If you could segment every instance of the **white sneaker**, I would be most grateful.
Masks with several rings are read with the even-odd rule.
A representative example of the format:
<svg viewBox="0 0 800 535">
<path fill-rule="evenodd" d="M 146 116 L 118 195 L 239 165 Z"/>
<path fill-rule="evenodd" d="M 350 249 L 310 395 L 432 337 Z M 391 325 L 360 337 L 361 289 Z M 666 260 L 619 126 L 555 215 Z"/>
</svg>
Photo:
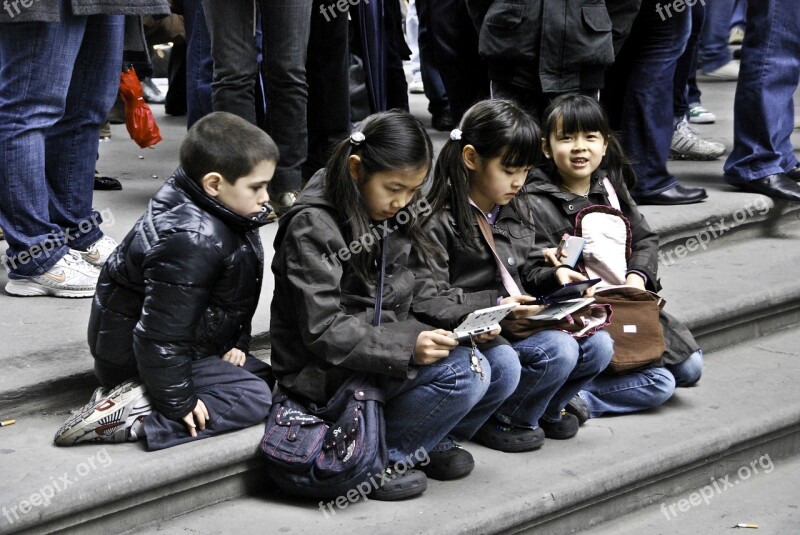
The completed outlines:
<svg viewBox="0 0 800 535">
<path fill-rule="evenodd" d="M 93 395 L 91 401 L 68 419 L 55 434 L 54 441 L 57 445 L 68 446 L 83 442 L 110 442 L 115 443 L 133 441 L 140 437 L 130 431 L 139 422 L 153 410 L 143 382 L 138 379 L 132 379 L 121 384 L 99 398 Z"/>
<path fill-rule="evenodd" d="M 105 264 L 110 255 L 118 245 L 116 241 L 107 236 L 104 236 L 89 246 L 86 251 L 75 250 L 80 254 L 84 261 L 93 266 L 100 268 Z"/>
<path fill-rule="evenodd" d="M 712 71 L 702 71 L 702 76 L 698 75 L 698 80 L 705 81 L 734 81 L 738 80 L 739 70 L 739 62 L 732 60 L 724 65 Z"/>
<path fill-rule="evenodd" d="M 416 73 L 412 81 L 408 86 L 410 93 L 415 94 L 420 94 L 424 93 L 424 86 L 419 73 Z"/>
<path fill-rule="evenodd" d="M 697 132 L 690 128 L 688 122 L 684 119 L 678 123 L 672 137 L 670 149 L 670 158 L 674 159 L 697 160 L 713 160 L 722 155 L 725 151 L 725 147 L 722 143 L 711 142 L 700 138 Z"/>
<path fill-rule="evenodd" d="M 9 294 L 19 296 L 44 296 L 67 297 L 71 298 L 90 297 L 94 295 L 99 273 L 98 269 L 84 261 L 79 253 L 70 249 L 67 254 L 48 270 L 41 275 L 22 279 L 10 279 L 5 288 Z"/>
<path fill-rule="evenodd" d="M 699 124 L 710 124 L 715 122 L 716 116 L 707 110 L 698 103 L 689 104 L 689 110 L 688 114 L 690 123 Z"/>
</svg>

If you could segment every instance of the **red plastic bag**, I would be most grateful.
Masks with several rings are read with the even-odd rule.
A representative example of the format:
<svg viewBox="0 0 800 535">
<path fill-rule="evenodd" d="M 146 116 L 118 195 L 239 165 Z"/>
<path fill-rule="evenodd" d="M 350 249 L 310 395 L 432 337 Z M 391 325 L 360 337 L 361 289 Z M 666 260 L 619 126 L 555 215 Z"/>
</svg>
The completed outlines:
<svg viewBox="0 0 800 535">
<path fill-rule="evenodd" d="M 125 106 L 126 126 L 130 136 L 141 148 L 152 147 L 163 139 L 149 106 L 144 100 L 142 87 L 133 68 L 127 68 L 121 72 L 119 91 Z"/>
</svg>

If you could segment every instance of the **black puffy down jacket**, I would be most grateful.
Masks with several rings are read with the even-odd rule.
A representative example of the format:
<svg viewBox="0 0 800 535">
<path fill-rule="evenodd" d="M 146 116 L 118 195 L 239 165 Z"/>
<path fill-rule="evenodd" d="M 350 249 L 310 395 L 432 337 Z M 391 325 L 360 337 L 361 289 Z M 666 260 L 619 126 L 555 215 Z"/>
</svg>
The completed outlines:
<svg viewBox="0 0 800 535">
<path fill-rule="evenodd" d="M 101 272 L 91 310 L 88 338 L 98 377 L 105 387 L 137 372 L 145 382 L 156 410 L 175 421 L 189 413 L 197 403 L 191 377 L 191 361 L 221 355 L 235 347 L 248 352 L 252 317 L 259 299 L 263 269 L 263 251 L 257 229 L 267 221 L 263 212 L 259 218 L 249 219 L 233 212 L 209 196 L 179 168 L 152 198 L 145 213 L 115 250 Z"/>
</svg>

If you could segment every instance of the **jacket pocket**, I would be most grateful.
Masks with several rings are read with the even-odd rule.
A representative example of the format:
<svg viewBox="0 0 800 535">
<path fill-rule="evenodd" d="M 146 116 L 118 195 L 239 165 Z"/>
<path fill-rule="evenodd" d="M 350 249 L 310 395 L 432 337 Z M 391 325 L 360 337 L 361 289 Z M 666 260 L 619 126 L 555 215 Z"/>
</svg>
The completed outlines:
<svg viewBox="0 0 800 535">
<path fill-rule="evenodd" d="M 520 2 L 503 2 L 493 3 L 487 12 L 480 29 L 479 36 L 479 52 L 482 57 L 489 59 L 493 58 L 501 60 L 532 60 L 538 57 L 538 33 L 534 18 L 535 11 L 534 4 L 538 5 L 540 0 L 525 0 Z"/>
<path fill-rule="evenodd" d="M 564 67 L 577 66 L 606 66 L 612 64 L 614 59 L 612 36 L 612 23 L 604 4 L 585 6 L 580 8 L 580 19 L 574 26 L 575 31 L 571 38 L 564 41 Z"/>
</svg>

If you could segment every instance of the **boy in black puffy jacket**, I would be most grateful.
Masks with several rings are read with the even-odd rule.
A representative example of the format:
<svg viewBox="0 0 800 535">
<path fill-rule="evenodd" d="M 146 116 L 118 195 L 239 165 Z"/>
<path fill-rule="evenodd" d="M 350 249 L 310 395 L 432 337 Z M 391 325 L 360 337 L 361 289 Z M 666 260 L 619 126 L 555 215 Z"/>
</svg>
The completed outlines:
<svg viewBox="0 0 800 535">
<path fill-rule="evenodd" d="M 145 213 L 111 255 L 100 275 L 90 317 L 88 339 L 100 386 L 88 404 L 65 423 L 53 439 L 61 446 L 82 442 L 124 442 L 144 438 L 150 451 L 260 423 L 267 416 L 271 403 L 269 366 L 248 354 L 252 318 L 259 300 L 264 258 L 258 228 L 267 222 L 267 188 L 279 156 L 277 146 L 266 133 L 235 115 L 217 111 L 198 121 L 189 131 L 180 149 L 180 166 L 152 198 Z"/>
</svg>

